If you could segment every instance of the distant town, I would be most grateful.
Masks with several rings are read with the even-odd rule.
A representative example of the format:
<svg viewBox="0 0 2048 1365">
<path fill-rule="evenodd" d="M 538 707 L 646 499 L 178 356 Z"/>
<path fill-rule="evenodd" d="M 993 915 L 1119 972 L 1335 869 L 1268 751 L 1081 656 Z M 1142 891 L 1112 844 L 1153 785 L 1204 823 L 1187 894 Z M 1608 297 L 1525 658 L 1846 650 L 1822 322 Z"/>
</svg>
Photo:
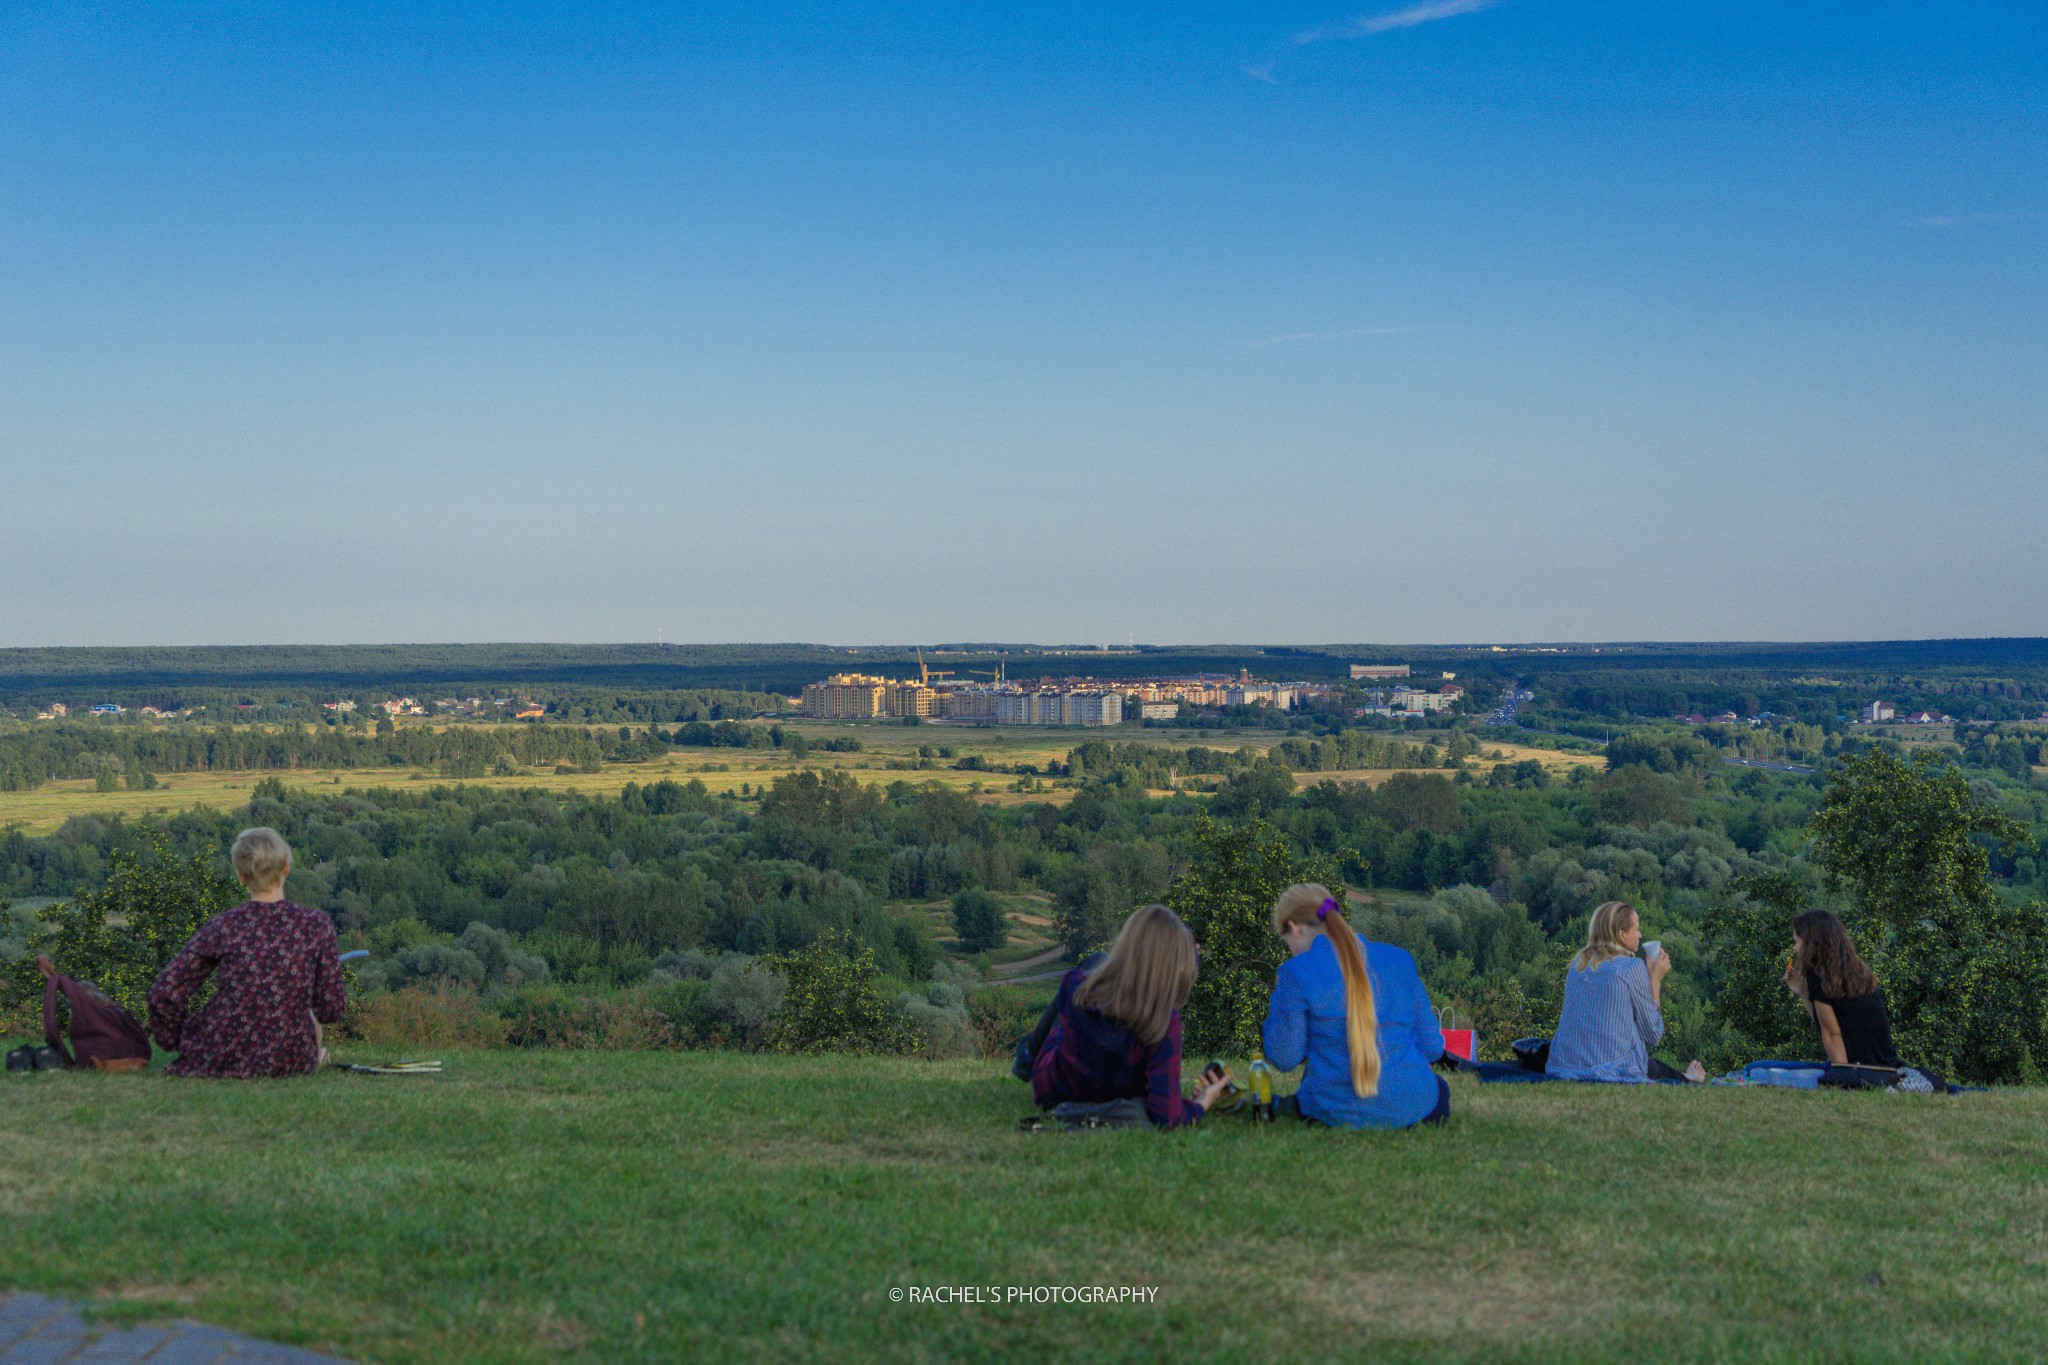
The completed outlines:
<svg viewBox="0 0 2048 1365">
<path fill-rule="evenodd" d="M 803 688 L 801 713 L 808 718 L 840 720 L 928 718 L 966 724 L 1005 726 L 1114 726 L 1130 721 L 1167 721 L 1182 717 L 1185 708 L 1265 707 L 1281 713 L 1336 694 L 1331 684 L 1259 680 L 1243 669 L 1235 675 L 1210 674 L 1103 681 L 1090 677 L 1041 678 L 1028 682 L 1009 680 L 1000 666 L 981 681 L 964 680 L 921 666 L 918 678 L 906 680 L 845 672 Z M 1357 716 L 1419 717 L 1451 709 L 1465 694 L 1447 675 L 1437 691 L 1408 686 L 1366 692 L 1367 705 L 1352 709 Z M 1389 679 L 1409 677 L 1409 666 L 1351 666 L 1353 679 Z"/>
</svg>

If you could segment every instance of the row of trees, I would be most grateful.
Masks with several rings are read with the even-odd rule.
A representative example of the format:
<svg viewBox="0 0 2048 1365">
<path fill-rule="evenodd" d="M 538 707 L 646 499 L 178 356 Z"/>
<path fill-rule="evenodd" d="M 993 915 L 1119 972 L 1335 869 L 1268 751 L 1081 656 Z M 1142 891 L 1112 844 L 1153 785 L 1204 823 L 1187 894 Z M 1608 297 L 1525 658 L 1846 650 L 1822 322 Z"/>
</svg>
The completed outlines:
<svg viewBox="0 0 2048 1365">
<path fill-rule="evenodd" d="M 377 952 L 377 985 L 452 979 L 474 987 L 636 988 L 689 960 L 781 959 L 823 942 L 933 1009 L 931 971 L 946 960 L 913 903 L 948 897 L 963 946 L 987 951 L 1002 942 L 1001 898 L 1030 888 L 1050 893 L 1059 937 L 1074 952 L 1106 943 L 1132 905 L 1164 898 L 1195 925 L 1204 942 L 1204 983 L 1189 1013 L 1192 1040 L 1238 1039 L 1261 1009 L 1278 947 L 1264 918 L 1278 887 L 1303 876 L 1366 890 L 1355 923 L 1414 952 L 1435 995 L 1496 1043 L 1553 1025 L 1564 960 L 1583 938 L 1586 914 L 1603 899 L 1628 899 L 1674 954 L 1666 1001 L 1672 1050 L 1719 1062 L 1811 1044 L 1778 979 L 1794 911 L 1832 903 L 1850 922 L 1892 996 L 1902 1042 L 1916 1057 L 1964 1077 L 2030 1077 L 2040 1057 L 2048 937 L 2038 905 L 1999 876 L 2030 858 L 2032 790 L 1875 750 L 1847 760 L 1829 780 L 1656 770 L 1639 762 L 1540 786 L 1408 770 L 1375 788 L 1332 781 L 1230 807 L 1225 798 L 1278 770 L 1265 764 L 1231 774 L 1213 801 L 1148 798 L 1113 769 L 1089 780 L 1068 804 L 994 809 L 938 784 L 868 787 L 841 770 L 783 775 L 755 806 L 672 781 L 628 788 L 617 798 L 465 787 L 328 793 L 263 782 L 247 807 L 231 813 L 187 812 L 156 825 L 77 819 L 53 837 L 0 837 L 0 885 L 27 896 L 88 888 L 63 919 L 63 952 L 89 960 L 118 946 L 110 924 L 131 914 L 134 868 L 171 859 L 192 870 L 184 898 L 196 916 L 235 893 L 220 877 L 223 850 L 239 827 L 260 822 L 283 830 L 300 855 L 289 893 L 330 910 L 345 933 Z M 173 920 L 148 957 L 197 922 Z M 146 964 L 112 970 L 125 990 Z"/>
<path fill-rule="evenodd" d="M 74 722 L 0 729 L 0 790 L 30 790 L 54 779 L 91 778 L 103 785 L 153 789 L 160 775 L 213 771 L 281 772 L 399 766 L 424 768 L 455 779 L 510 774 L 519 768 L 643 761 L 678 747 L 786 749 L 800 757 L 812 751 L 858 752 L 862 741 L 851 736 L 814 740 L 792 727 L 706 720 L 666 726 L 608 728 L 547 724 L 484 727 L 395 725 L 386 717 L 366 727 L 290 726 L 254 727 L 216 726 L 124 727 Z"/>
</svg>

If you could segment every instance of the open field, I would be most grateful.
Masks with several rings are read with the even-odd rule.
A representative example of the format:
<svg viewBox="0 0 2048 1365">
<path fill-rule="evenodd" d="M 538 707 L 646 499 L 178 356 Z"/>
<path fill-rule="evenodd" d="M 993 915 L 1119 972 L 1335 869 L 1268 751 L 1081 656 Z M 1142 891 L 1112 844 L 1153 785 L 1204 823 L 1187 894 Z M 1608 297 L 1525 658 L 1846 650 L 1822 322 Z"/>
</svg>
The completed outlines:
<svg viewBox="0 0 2048 1365">
<path fill-rule="evenodd" d="M 1066 801 L 1072 790 L 1056 779 L 1040 778 L 1036 790 L 1018 793 L 1010 773 L 959 771 L 951 765 L 970 754 L 1005 767 L 1022 763 L 1045 768 L 1088 740 L 1265 749 L 1285 737 L 1273 731 L 1205 738 L 1192 731 L 1039 730 L 937 725 L 914 727 L 784 722 L 814 740 L 843 736 L 860 738 L 861 753 L 810 752 L 802 761 L 783 749 L 687 748 L 644 762 L 604 765 L 600 772 L 561 774 L 538 767 L 525 776 L 459 778 L 467 785 L 617 794 L 627 783 L 698 779 L 715 792 L 752 790 L 800 767 L 847 770 L 866 782 L 931 781 L 973 792 L 992 805 Z M 362 768 L 176 773 L 162 776 L 157 790 L 100 792 L 86 779 L 58 780 L 29 791 L 0 792 L 0 828 L 16 824 L 29 834 L 48 834 L 73 815 L 172 813 L 197 805 L 217 809 L 244 804 L 254 783 L 270 776 L 296 786 L 379 787 L 456 781 L 419 768 Z M 1484 753 L 1502 752 L 1507 763 L 1535 757 L 1560 775 L 1587 758 L 1528 746 L 1488 745 Z M 1390 770 L 1296 774 L 1302 786 L 1326 779 L 1379 783 Z M 920 748 L 954 750 L 954 758 L 933 758 L 920 768 Z M 1482 756 L 1473 765 L 1482 771 L 1494 762 Z M 1416 742 L 1440 736 L 1414 735 Z"/>
<path fill-rule="evenodd" d="M 2048 1163 L 2039 1152 L 2048 1092 L 2015 1091 L 1949 1099 L 1666 1087 L 1478 1087 L 1458 1077 L 1447 1129 L 1354 1135 L 1217 1119 L 1196 1132 L 1025 1136 L 1011 1129 L 1028 1100 L 995 1063 L 691 1054 L 450 1053 L 441 1079 L 324 1076 L 289 1082 L 182 1084 L 161 1076 L 14 1075 L 0 1086 L 0 1284 L 98 1299 L 125 1317 L 181 1315 L 380 1362 L 959 1359 L 1787 1360 L 2036 1359 L 2048 1351 L 2039 1279 L 2048 1249 Z M 1158 1290 L 1152 1303 L 1007 1304 L 1009 1286 L 1121 1285 Z M 899 1303 L 894 1290 L 973 1286 L 996 1303 Z"/>
</svg>

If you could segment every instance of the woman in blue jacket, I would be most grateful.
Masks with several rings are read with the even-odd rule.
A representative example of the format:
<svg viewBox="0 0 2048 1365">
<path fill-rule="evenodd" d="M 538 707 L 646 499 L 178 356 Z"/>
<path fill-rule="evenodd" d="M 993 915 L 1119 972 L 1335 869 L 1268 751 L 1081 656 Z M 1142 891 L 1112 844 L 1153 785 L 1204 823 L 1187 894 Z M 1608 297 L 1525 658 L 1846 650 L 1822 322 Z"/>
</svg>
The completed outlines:
<svg viewBox="0 0 2048 1365">
<path fill-rule="evenodd" d="M 1304 1118 L 1336 1127 L 1404 1128 L 1449 1117 L 1449 1090 L 1430 1065 L 1444 1054 L 1442 1034 L 1412 956 L 1400 947 L 1363 941 L 1345 922 L 1339 902 L 1320 884 L 1296 884 L 1279 897 L 1273 911 L 1275 928 L 1292 954 L 1280 967 L 1263 1032 L 1265 1060 L 1284 1072 L 1307 1063 L 1292 1109 Z"/>
</svg>

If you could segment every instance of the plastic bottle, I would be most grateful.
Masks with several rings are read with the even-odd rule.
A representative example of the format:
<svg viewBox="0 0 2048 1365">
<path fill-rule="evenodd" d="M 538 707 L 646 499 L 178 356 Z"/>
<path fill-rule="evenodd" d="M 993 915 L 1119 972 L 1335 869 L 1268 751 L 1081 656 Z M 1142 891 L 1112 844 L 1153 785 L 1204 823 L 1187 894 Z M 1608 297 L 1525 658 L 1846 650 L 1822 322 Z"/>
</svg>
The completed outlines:
<svg viewBox="0 0 2048 1365">
<path fill-rule="evenodd" d="M 1274 1118 L 1274 1096 L 1271 1070 L 1261 1053 L 1255 1052 L 1249 1065 L 1249 1082 L 1252 1095 L 1254 1121 L 1269 1122 Z"/>
</svg>

